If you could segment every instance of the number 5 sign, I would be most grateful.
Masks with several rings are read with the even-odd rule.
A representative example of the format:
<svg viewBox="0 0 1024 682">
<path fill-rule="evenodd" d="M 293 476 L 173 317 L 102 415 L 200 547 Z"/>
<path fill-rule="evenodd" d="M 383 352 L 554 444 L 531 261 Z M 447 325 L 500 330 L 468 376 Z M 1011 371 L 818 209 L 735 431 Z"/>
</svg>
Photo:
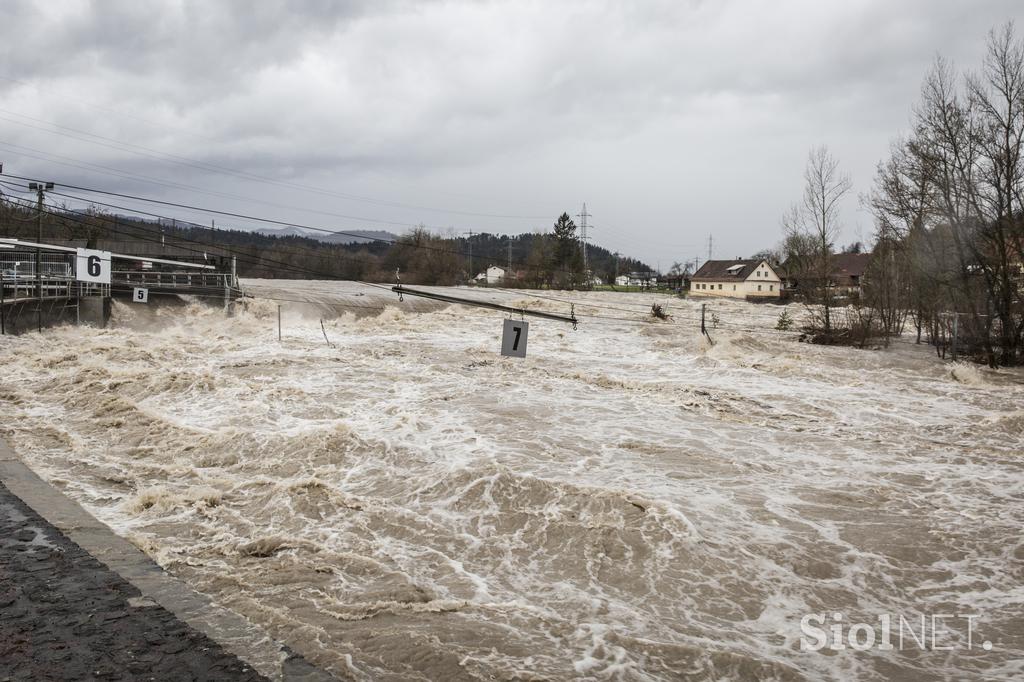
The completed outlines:
<svg viewBox="0 0 1024 682">
<path fill-rule="evenodd" d="M 78 248 L 76 262 L 76 277 L 77 281 L 105 284 L 111 284 L 111 253 L 106 251 L 93 250 Z"/>
<path fill-rule="evenodd" d="M 526 354 L 528 330 L 529 325 L 528 322 L 505 319 L 504 324 L 501 351 L 501 355 L 514 357 L 525 358 Z"/>
</svg>

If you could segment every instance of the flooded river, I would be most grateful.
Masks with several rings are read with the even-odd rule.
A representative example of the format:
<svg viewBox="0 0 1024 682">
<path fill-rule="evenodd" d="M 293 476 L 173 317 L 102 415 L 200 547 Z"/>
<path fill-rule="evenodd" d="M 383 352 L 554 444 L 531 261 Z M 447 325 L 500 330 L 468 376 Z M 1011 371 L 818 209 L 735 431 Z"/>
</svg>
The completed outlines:
<svg viewBox="0 0 1024 682">
<path fill-rule="evenodd" d="M 1024 679 L 1024 375 L 940 362 L 927 347 L 902 342 L 882 351 L 816 347 L 774 329 L 779 307 L 716 301 L 706 316 L 714 346 L 700 336 L 700 302 L 637 294 L 561 294 L 491 291 L 464 294 L 568 315 L 574 302 L 580 329 L 554 321 L 531 319 L 526 359 L 499 357 L 502 312 L 418 300 L 355 284 L 252 281 L 245 288 L 262 297 L 242 305 L 233 318 L 197 304 L 175 309 L 116 303 L 110 329 L 67 328 L 0 340 L 0 431 L 31 467 L 175 574 L 341 678 L 359 680 Z M 666 304 L 673 321 L 654 321 L 647 313 L 653 300 Z"/>
</svg>

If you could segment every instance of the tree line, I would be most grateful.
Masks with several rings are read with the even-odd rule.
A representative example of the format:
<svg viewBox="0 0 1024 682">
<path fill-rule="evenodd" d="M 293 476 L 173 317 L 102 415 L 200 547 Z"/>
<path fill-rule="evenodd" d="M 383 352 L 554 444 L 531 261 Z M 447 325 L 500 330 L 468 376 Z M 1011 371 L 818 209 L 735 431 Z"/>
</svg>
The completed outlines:
<svg viewBox="0 0 1024 682">
<path fill-rule="evenodd" d="M 978 70 L 959 74 L 947 60 L 938 57 L 923 82 L 920 98 L 913 108 L 910 133 L 892 143 L 889 156 L 878 164 L 872 188 L 860 198 L 875 220 L 873 255 L 864 279 L 861 304 L 844 308 L 845 318 L 835 319 L 835 288 L 829 285 L 835 240 L 839 231 L 838 205 L 852 189 L 849 177 L 839 171 L 837 160 L 824 147 L 812 150 L 806 167 L 804 196 L 783 219 L 785 237 L 779 255 L 787 270 L 809 284 L 802 293 L 814 309 L 813 330 L 830 339 L 854 331 L 859 338 L 873 336 L 887 340 L 911 327 L 917 338 L 933 344 L 944 355 L 955 339 L 958 352 L 993 366 L 1024 364 L 1024 51 L 1011 23 L 990 31 L 985 57 Z"/>
<path fill-rule="evenodd" d="M 442 235 L 420 226 L 392 241 L 380 240 L 346 244 L 328 243 L 309 237 L 294 235 L 269 235 L 243 230 L 215 229 L 184 223 L 150 220 L 107 213 L 97 207 L 81 210 L 66 208 L 46 209 L 42 217 L 42 240 L 81 240 L 90 246 L 118 244 L 131 245 L 133 253 L 148 253 L 155 256 L 170 250 L 179 256 L 236 257 L 239 276 L 257 278 L 312 278 L 393 282 L 398 274 L 404 284 L 452 285 L 469 282 L 491 265 L 511 269 L 501 286 L 523 287 L 586 288 L 594 276 L 609 283 L 617 273 L 651 270 L 646 264 L 593 245 L 588 247 L 589 276 L 583 272 L 581 244 L 574 223 L 566 213 L 556 219 L 550 230 L 513 235 L 474 233 L 467 235 Z M 0 234 L 32 241 L 37 238 L 38 216 L 34 208 L 7 199 L 0 195 Z"/>
</svg>

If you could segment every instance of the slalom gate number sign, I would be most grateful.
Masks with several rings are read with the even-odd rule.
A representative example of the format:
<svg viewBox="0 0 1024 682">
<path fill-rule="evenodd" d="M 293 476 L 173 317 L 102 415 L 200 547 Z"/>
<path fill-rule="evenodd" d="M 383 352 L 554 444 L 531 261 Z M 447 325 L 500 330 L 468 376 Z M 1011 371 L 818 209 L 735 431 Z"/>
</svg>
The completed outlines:
<svg viewBox="0 0 1024 682">
<path fill-rule="evenodd" d="M 111 252 L 78 248 L 76 252 L 76 277 L 77 281 L 103 284 L 111 284 Z"/>
<path fill-rule="evenodd" d="M 506 319 L 504 324 L 501 351 L 501 355 L 513 357 L 525 358 L 526 354 L 529 322 Z"/>
</svg>

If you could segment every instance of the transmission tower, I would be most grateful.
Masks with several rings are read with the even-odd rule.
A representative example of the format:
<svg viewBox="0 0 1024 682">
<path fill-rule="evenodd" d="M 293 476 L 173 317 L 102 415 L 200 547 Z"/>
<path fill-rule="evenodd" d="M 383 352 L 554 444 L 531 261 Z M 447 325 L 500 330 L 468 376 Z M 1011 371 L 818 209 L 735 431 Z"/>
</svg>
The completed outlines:
<svg viewBox="0 0 1024 682">
<path fill-rule="evenodd" d="M 584 277 L 588 283 L 590 281 L 588 264 L 587 243 L 587 219 L 592 216 L 587 213 L 586 205 L 584 201 L 581 214 L 577 215 L 581 220 L 581 230 L 580 237 L 582 252 Z"/>
</svg>

